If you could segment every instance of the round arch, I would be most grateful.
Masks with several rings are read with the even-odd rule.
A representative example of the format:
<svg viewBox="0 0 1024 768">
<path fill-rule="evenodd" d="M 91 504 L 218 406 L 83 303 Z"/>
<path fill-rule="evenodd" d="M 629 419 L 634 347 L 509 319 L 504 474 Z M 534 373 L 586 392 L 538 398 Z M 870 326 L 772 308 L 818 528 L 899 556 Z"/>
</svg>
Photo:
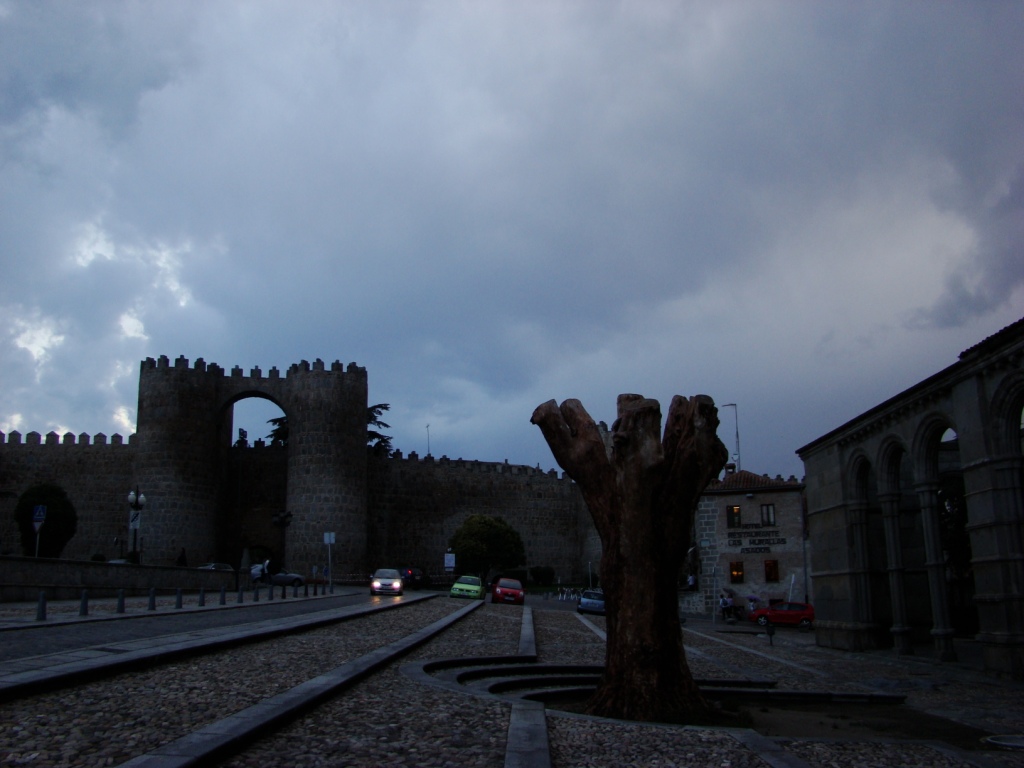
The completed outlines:
<svg viewBox="0 0 1024 768">
<path fill-rule="evenodd" d="M 1004 378 L 992 399 L 991 408 L 991 428 L 996 451 L 1003 456 L 1018 456 L 1022 455 L 1021 434 L 1021 418 L 1024 411 L 1024 372 L 1017 371 Z"/>
<path fill-rule="evenodd" d="M 902 439 L 894 435 L 890 435 L 884 439 L 878 452 L 877 464 L 878 468 L 878 493 L 883 494 L 895 494 L 907 489 L 902 487 L 902 470 L 904 457 L 908 456 L 908 450 Z"/>
<path fill-rule="evenodd" d="M 872 486 L 873 464 L 865 451 L 858 449 L 849 459 L 846 475 L 849 491 L 848 498 L 852 501 L 866 503 L 875 496 L 875 490 Z"/>
<path fill-rule="evenodd" d="M 957 426 L 949 416 L 941 412 L 931 412 L 921 419 L 915 432 L 911 454 L 913 459 L 915 481 L 919 484 L 938 482 L 940 473 L 939 450 L 942 441 L 942 437 L 949 429 L 958 434 Z"/>
</svg>

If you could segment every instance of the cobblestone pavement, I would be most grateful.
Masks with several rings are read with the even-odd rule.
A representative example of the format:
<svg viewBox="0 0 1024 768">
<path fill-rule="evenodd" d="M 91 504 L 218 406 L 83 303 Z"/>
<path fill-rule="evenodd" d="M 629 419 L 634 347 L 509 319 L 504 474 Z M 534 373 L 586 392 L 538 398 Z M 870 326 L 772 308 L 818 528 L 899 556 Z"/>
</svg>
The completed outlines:
<svg viewBox="0 0 1024 768">
<path fill-rule="evenodd" d="M 112 766 L 296 684 L 463 607 L 465 602 L 439 598 L 370 617 L 234 650 L 212 654 L 0 705 L 0 766 Z M 465 768 L 503 767 L 511 703 L 501 699 L 472 696 L 418 683 L 400 672 L 401 664 L 437 658 L 516 654 L 523 612 L 521 607 L 485 604 L 446 632 L 302 718 L 225 762 L 224 766 L 410 766 Z M 690 620 L 684 634 L 690 668 L 700 678 L 758 677 L 779 680 L 779 688 L 859 692 L 877 690 L 907 694 L 907 705 L 999 733 L 1024 733 L 1024 685 L 992 678 L 960 665 L 941 665 L 879 653 L 851 654 L 816 647 L 812 635 L 780 630 L 770 646 L 766 636 Z M 1024 753 L 947 750 L 940 744 L 878 738 L 842 730 L 837 738 L 776 735 L 766 738 L 746 729 L 674 727 L 601 720 L 548 709 L 547 723 L 553 768 L 644 766 L 773 766 L 827 768 L 881 766 L 923 766 L 945 768 L 1005 766 L 1024 768 Z M 571 612 L 533 609 L 539 662 L 603 663 L 604 642 L 591 626 L 604 629 L 604 618 L 588 617 L 586 624 Z"/>
</svg>

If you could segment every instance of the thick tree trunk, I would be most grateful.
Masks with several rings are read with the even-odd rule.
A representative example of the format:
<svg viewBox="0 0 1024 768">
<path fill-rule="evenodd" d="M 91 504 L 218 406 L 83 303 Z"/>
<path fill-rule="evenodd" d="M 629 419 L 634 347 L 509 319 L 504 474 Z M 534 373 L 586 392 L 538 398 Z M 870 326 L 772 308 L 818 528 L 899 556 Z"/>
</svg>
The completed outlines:
<svg viewBox="0 0 1024 768">
<path fill-rule="evenodd" d="M 552 400 L 537 407 L 530 421 L 540 427 L 558 463 L 580 487 L 602 541 L 601 583 L 605 593 L 607 620 L 606 670 L 588 710 L 592 714 L 625 719 L 687 723 L 698 720 L 707 709 L 686 663 L 678 612 L 677 583 L 679 570 L 690 544 L 690 534 L 696 505 L 708 482 L 720 473 L 728 453 L 717 436 L 718 416 L 712 398 L 701 395 L 686 399 L 676 396 L 672 401 L 662 438 L 660 403 L 635 395 L 618 396 L 618 417 L 611 431 L 612 445 L 609 451 L 595 423 L 578 400 L 567 400 L 559 407 Z"/>
</svg>

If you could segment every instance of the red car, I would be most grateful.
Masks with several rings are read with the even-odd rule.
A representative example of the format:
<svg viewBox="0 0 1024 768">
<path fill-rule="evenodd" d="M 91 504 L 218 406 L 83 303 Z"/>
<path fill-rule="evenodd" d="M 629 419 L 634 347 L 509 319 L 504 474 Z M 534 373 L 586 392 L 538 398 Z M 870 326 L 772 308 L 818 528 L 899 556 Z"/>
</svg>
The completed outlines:
<svg viewBox="0 0 1024 768">
<path fill-rule="evenodd" d="M 811 628 L 815 618 L 814 608 L 811 604 L 792 602 L 781 602 L 766 608 L 760 608 L 749 612 L 748 616 L 751 621 L 755 621 L 762 626 L 769 624 L 792 625 L 807 629 Z"/>
<path fill-rule="evenodd" d="M 491 603 L 508 603 L 522 605 L 524 604 L 525 594 L 521 582 L 515 579 L 505 578 L 500 578 L 493 584 L 491 594 Z"/>
</svg>

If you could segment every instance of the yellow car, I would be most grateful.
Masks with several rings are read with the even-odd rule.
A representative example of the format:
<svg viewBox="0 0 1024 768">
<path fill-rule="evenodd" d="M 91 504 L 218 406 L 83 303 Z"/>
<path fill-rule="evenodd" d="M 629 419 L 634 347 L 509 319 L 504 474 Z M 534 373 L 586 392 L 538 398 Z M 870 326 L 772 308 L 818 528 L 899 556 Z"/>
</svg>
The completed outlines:
<svg viewBox="0 0 1024 768">
<path fill-rule="evenodd" d="M 472 599 L 483 599 L 484 595 L 484 589 L 482 581 L 479 577 L 463 575 L 459 577 L 453 585 L 448 596 Z"/>
</svg>

